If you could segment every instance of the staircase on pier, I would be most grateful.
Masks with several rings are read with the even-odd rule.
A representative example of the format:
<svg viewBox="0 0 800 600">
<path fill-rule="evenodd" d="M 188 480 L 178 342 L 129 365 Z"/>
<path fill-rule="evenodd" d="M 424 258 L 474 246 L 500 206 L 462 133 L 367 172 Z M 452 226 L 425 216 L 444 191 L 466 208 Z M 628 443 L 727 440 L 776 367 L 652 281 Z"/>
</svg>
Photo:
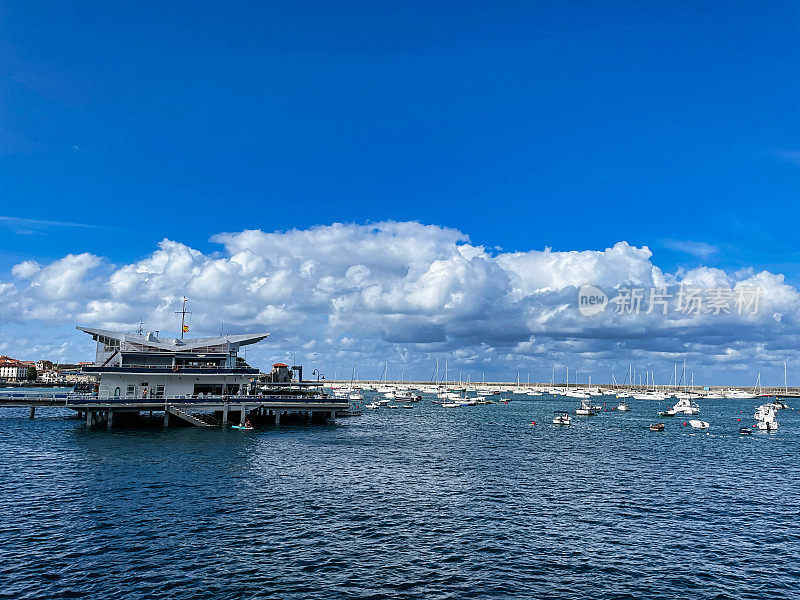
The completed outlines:
<svg viewBox="0 0 800 600">
<path fill-rule="evenodd" d="M 203 414 L 194 414 L 171 405 L 167 405 L 166 408 L 167 412 L 193 425 L 200 427 L 217 427 L 223 423 L 211 415 Z"/>
</svg>

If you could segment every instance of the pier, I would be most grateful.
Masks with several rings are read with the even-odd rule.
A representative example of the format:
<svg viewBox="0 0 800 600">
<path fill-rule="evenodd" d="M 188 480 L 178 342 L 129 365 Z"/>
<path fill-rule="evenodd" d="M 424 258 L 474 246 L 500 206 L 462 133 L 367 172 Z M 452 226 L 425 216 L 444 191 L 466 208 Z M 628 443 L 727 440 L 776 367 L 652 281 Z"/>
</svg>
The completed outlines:
<svg viewBox="0 0 800 600">
<path fill-rule="evenodd" d="M 248 417 L 253 423 L 279 425 L 283 423 L 333 423 L 338 413 L 344 413 L 350 409 L 348 400 L 318 396 L 209 396 L 194 398 L 180 397 L 157 399 L 99 398 L 89 394 L 12 392 L 0 394 L 0 407 L 29 408 L 29 418 L 34 418 L 36 408 L 43 407 L 67 408 L 75 411 L 78 418 L 85 419 L 87 427 L 104 426 L 109 428 L 134 421 L 144 413 L 163 418 L 164 427 L 183 425 L 202 427 L 222 427 L 243 423 Z"/>
</svg>

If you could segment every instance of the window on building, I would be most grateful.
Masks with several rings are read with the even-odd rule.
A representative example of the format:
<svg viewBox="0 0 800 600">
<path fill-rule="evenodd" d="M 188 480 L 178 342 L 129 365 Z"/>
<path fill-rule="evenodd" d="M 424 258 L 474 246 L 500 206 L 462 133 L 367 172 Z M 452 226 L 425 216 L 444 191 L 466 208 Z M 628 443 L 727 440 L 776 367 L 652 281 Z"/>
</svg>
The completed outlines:
<svg viewBox="0 0 800 600">
<path fill-rule="evenodd" d="M 161 384 L 157 384 L 156 387 L 155 397 L 158 398 L 164 398 L 165 390 L 165 385 Z"/>
<path fill-rule="evenodd" d="M 134 385 L 127 385 L 126 390 L 126 397 L 130 398 L 135 397 L 136 390 Z"/>
<path fill-rule="evenodd" d="M 116 387 L 114 391 L 114 397 L 120 397 L 121 393 L 121 391 L 120 387 Z"/>
<path fill-rule="evenodd" d="M 223 387 L 222 384 L 194 384 L 194 395 L 200 395 L 198 394 L 209 395 L 222 395 L 223 391 Z"/>
</svg>

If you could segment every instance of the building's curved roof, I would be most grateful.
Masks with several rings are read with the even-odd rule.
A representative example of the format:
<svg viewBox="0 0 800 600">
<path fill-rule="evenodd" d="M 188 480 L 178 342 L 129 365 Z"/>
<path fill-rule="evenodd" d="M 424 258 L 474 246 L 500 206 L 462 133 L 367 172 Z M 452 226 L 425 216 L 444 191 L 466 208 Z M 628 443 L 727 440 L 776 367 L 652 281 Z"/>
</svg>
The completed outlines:
<svg viewBox="0 0 800 600">
<path fill-rule="evenodd" d="M 155 337 L 154 333 L 143 335 L 77 326 L 76 329 L 89 334 L 96 340 L 101 337 L 109 339 L 136 343 L 157 350 L 168 352 L 183 352 L 206 347 L 219 345 L 228 343 L 232 346 L 237 347 L 253 344 L 261 341 L 270 335 L 270 333 L 244 334 L 218 336 L 214 337 L 177 339 Z"/>
</svg>

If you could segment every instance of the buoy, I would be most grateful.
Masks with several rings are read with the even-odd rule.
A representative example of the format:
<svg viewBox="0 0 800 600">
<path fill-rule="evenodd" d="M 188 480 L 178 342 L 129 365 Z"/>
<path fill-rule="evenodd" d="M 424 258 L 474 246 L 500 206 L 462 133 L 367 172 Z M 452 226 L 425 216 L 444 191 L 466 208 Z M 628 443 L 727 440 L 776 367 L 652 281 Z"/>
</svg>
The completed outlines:
<svg viewBox="0 0 800 600">
<path fill-rule="evenodd" d="M 738 422 L 742 422 L 741 421 L 740 417 L 739 419 L 737 419 Z"/>
<path fill-rule="evenodd" d="M 683 426 L 686 426 L 688 424 L 685 422 L 684 421 Z"/>
</svg>

